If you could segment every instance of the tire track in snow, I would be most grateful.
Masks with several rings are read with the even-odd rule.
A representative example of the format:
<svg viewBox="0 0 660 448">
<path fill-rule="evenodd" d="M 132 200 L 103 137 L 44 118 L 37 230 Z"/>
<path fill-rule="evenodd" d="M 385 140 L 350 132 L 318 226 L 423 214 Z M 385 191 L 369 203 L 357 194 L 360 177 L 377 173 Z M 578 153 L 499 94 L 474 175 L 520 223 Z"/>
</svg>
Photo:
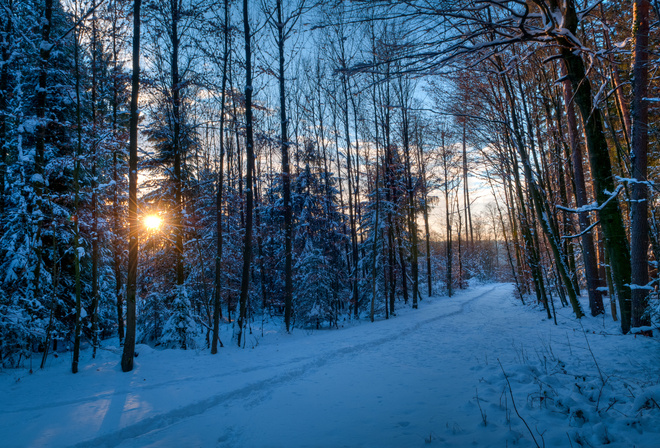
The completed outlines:
<svg viewBox="0 0 660 448">
<path fill-rule="evenodd" d="M 263 395 L 290 381 L 295 380 L 330 363 L 334 360 L 359 352 L 372 347 L 376 347 L 406 336 L 431 323 L 466 312 L 476 301 L 498 289 L 502 289 L 502 285 L 495 285 L 489 289 L 461 303 L 458 310 L 440 314 L 417 322 L 409 327 L 394 331 L 390 334 L 357 344 L 345 346 L 314 357 L 315 359 L 284 373 L 251 383 L 243 387 L 224 393 L 219 393 L 205 399 L 148 418 L 120 429 L 79 443 L 73 446 L 78 448 L 115 446 L 126 440 L 133 439 L 167 428 L 181 421 L 200 415 L 217 406 L 224 405 L 236 400 L 249 398 L 253 394 Z M 228 372 L 217 376 L 225 376 L 236 372 Z"/>
</svg>

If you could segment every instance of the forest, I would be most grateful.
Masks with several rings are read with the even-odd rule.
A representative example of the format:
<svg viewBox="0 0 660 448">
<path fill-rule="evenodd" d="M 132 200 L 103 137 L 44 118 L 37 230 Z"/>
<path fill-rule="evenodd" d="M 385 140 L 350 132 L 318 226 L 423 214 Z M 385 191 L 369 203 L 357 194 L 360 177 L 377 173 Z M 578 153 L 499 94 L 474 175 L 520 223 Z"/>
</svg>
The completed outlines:
<svg viewBox="0 0 660 448">
<path fill-rule="evenodd" d="M 72 373 L 79 372 L 80 351 L 88 346 L 95 354 L 102 340 L 117 337 L 123 348 L 121 369 L 131 371 L 136 344 L 182 349 L 208 348 L 213 355 L 225 344 L 244 345 L 253 325 L 281 315 L 282 330 L 338 328 L 347 320 L 382 320 L 433 295 L 451 296 L 474 280 L 512 283 L 518 300 L 541 303 L 546 319 L 557 321 L 556 309 L 566 307 L 577 318 L 611 313 L 623 334 L 651 334 L 657 324 L 660 239 L 658 116 L 658 31 L 660 7 L 657 1 L 563 0 L 331 0 L 0 0 L 0 284 L 0 365 L 5 368 L 44 363 L 57 350 L 72 350 Z M 221 326 L 234 328 L 231 340 L 220 340 Z M 588 309 L 583 309 L 579 297 L 588 297 Z"/>
</svg>

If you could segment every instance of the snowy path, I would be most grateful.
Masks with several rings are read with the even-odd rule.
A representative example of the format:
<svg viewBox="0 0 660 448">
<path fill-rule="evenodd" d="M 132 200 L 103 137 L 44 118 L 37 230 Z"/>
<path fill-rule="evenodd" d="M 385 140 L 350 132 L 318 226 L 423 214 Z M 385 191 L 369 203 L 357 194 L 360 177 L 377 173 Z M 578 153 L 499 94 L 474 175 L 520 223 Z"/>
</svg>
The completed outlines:
<svg viewBox="0 0 660 448">
<path fill-rule="evenodd" d="M 249 337 L 247 350 L 228 347 L 211 357 L 207 351 L 154 350 L 140 345 L 135 371 L 124 375 L 118 370 L 119 350 L 108 347 L 93 361 L 86 352 L 79 375 L 68 374 L 68 360 L 57 359 L 48 369 L 19 377 L 0 376 L 0 446 L 159 447 L 345 447 L 503 446 L 525 436 L 521 430 L 511 432 L 512 423 L 496 424 L 492 416 L 506 413 L 494 405 L 503 392 L 496 357 L 508 367 L 524 354 L 520 341 L 521 331 L 529 335 L 543 319 L 535 311 L 517 312 L 510 285 L 486 285 L 449 297 L 422 301 L 419 310 L 404 310 L 394 319 L 374 323 L 364 322 L 341 330 L 306 332 L 298 329 L 290 336 L 277 331 Z M 484 428 L 476 399 L 477 391 L 490 419 Z M 521 320 L 509 326 L 505 316 L 515 316 Z M 555 331 L 545 321 L 540 329 Z M 558 436 L 566 442 L 563 428 Z"/>
<path fill-rule="evenodd" d="M 174 411 L 175 415 L 159 417 L 151 425 L 137 424 L 140 431 L 156 426 L 158 430 L 120 444 L 127 447 L 156 446 L 165 439 L 170 446 L 277 446 L 333 447 L 348 446 L 401 447 L 421 445 L 439 427 L 457 425 L 454 405 L 457 401 L 468 402 L 474 394 L 472 390 L 462 390 L 456 386 L 474 375 L 469 367 L 471 355 L 452 348 L 452 341 L 448 337 L 464 338 L 457 330 L 467 326 L 474 313 L 472 304 L 484 295 L 508 292 L 508 288 L 490 286 L 464 301 L 454 300 L 448 309 L 435 305 L 432 316 L 419 321 L 407 319 L 394 327 L 380 321 L 377 329 L 358 328 L 341 338 L 342 347 L 311 356 L 295 367 L 229 394 L 223 394 L 189 407 L 186 412 Z M 114 442 L 112 434 L 108 439 L 94 440 L 88 446 L 95 446 L 104 441 Z M 461 368 L 436 370 L 445 363 Z"/>
</svg>

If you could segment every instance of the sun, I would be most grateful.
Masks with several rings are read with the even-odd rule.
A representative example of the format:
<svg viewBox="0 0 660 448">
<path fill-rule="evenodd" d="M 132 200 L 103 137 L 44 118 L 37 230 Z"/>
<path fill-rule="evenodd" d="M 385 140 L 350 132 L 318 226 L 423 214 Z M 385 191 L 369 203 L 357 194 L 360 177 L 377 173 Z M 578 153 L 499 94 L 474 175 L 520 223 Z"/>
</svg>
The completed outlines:
<svg viewBox="0 0 660 448">
<path fill-rule="evenodd" d="M 155 231 L 159 230 L 163 223 L 162 218 L 161 218 L 157 215 L 148 215 L 144 217 L 144 224 L 148 230 Z"/>
</svg>

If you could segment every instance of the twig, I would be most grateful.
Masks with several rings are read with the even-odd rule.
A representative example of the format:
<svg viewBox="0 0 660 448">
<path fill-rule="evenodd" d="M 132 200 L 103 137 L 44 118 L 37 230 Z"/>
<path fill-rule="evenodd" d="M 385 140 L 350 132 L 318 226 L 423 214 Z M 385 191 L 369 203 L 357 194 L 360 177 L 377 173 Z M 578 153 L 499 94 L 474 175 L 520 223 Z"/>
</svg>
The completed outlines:
<svg viewBox="0 0 660 448">
<path fill-rule="evenodd" d="M 475 399 L 476 397 L 477 404 L 479 408 L 482 419 L 485 428 L 487 425 L 487 416 L 483 410 L 480 404 L 480 399 L 478 396 L 478 389 L 475 389 L 476 395 Z"/>
<path fill-rule="evenodd" d="M 573 447 L 573 444 L 570 436 L 568 432 L 566 432 L 567 437 L 569 441 L 571 448 Z"/>
<path fill-rule="evenodd" d="M 604 386 L 606 382 L 604 378 L 598 363 L 593 352 L 591 348 L 585 331 L 581 321 L 580 320 L 580 325 L 583 331 L 584 336 L 587 344 L 588 349 L 594 361 L 596 367 L 598 371 L 601 381 L 603 385 Z"/>
<path fill-rule="evenodd" d="M 603 390 L 606 384 L 604 383 L 603 383 L 599 391 L 599 393 L 596 405 L 596 412 L 599 412 L 599 408 Z"/>
<path fill-rule="evenodd" d="M 614 406 L 614 405 L 618 403 L 618 400 L 614 399 L 615 400 L 611 401 L 609 406 L 603 411 L 601 412 L 606 413 Z M 601 413 L 599 410 L 599 414 Z"/>
<path fill-rule="evenodd" d="M 536 439 L 531 429 L 524 418 L 522 417 L 517 408 L 514 397 L 513 397 L 511 385 L 508 379 L 508 377 L 504 370 L 500 360 L 498 357 L 498 362 L 503 373 L 508 386 L 511 398 L 513 407 L 517 415 L 527 428 L 537 448 L 541 448 Z"/>
</svg>

